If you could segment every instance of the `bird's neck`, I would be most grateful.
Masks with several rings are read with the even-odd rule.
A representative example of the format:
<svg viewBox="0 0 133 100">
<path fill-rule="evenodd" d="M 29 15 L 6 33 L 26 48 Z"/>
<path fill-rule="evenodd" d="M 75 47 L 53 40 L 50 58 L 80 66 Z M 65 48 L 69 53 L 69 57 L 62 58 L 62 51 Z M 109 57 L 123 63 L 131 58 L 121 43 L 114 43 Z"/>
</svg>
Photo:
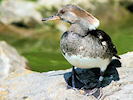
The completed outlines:
<svg viewBox="0 0 133 100">
<path fill-rule="evenodd" d="M 84 26 L 85 25 L 75 24 L 71 24 L 71 25 L 68 31 L 71 32 L 73 32 L 82 36 L 85 36 L 89 30 L 88 27 Z"/>
<path fill-rule="evenodd" d="M 82 36 L 83 36 L 87 35 L 88 31 L 94 30 L 97 28 L 93 27 L 95 28 L 91 28 L 91 25 L 87 22 L 89 21 L 83 20 L 79 20 L 78 22 L 71 24 L 71 25 L 68 31 L 73 32 Z"/>
</svg>

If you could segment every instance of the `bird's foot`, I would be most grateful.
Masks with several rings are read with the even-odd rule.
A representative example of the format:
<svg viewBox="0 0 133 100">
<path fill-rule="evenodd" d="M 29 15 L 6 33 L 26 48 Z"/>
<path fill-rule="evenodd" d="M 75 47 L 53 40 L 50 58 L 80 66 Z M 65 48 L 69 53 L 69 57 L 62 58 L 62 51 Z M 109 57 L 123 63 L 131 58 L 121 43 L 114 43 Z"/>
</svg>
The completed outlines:
<svg viewBox="0 0 133 100">
<path fill-rule="evenodd" d="M 72 89 L 76 91 L 80 90 L 78 89 L 80 88 L 76 88 L 71 86 L 67 84 L 67 89 Z"/>
<path fill-rule="evenodd" d="M 102 96 L 102 91 L 101 82 L 103 78 L 101 76 L 98 81 L 96 80 L 92 81 L 94 82 L 89 82 L 85 83 L 87 82 L 83 80 L 82 77 L 79 76 L 79 75 L 74 68 L 73 66 L 71 77 L 68 79 L 67 84 L 67 89 L 72 89 L 76 91 L 79 91 L 81 94 L 89 96 L 91 95 L 98 99 L 100 99 Z"/>
<path fill-rule="evenodd" d="M 92 94 L 93 96 L 99 100 L 103 95 L 102 88 L 101 86 L 100 88 L 98 88 L 96 92 Z"/>
<path fill-rule="evenodd" d="M 102 96 L 103 95 L 102 91 L 102 87 L 98 88 L 90 89 L 84 89 L 80 90 L 80 93 L 84 95 L 91 96 L 92 95 L 99 100 Z"/>
<path fill-rule="evenodd" d="M 80 93 L 84 95 L 91 96 L 92 95 L 99 100 L 102 96 L 103 95 L 102 90 L 101 84 L 102 82 L 98 80 L 98 84 L 97 82 L 96 85 L 92 88 L 89 87 L 91 86 L 85 85 L 81 88 Z M 95 83 L 94 82 L 94 84 L 95 84 Z"/>
</svg>

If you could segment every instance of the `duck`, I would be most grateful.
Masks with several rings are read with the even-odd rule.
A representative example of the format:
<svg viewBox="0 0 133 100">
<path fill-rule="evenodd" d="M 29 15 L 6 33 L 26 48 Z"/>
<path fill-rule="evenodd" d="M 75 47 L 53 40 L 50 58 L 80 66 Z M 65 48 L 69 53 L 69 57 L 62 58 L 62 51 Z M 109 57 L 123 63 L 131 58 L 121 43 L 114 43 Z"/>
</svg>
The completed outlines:
<svg viewBox="0 0 133 100">
<path fill-rule="evenodd" d="M 68 4 L 59 9 L 58 12 L 56 14 L 47 18 L 43 18 L 42 21 L 57 20 L 61 20 L 66 22 L 70 24 L 70 25 L 69 29 L 65 32 L 63 34 L 61 37 L 60 43 L 60 47 L 62 54 L 65 58 L 72 66 L 72 87 L 73 89 L 77 88 L 76 81 L 77 79 L 80 83 L 81 82 L 79 77 L 76 72 L 75 67 L 77 68 L 84 69 L 96 68 L 96 67 L 100 68 L 100 76 L 98 80 L 97 88 L 100 88 L 102 82 L 104 77 L 104 72 L 106 71 L 107 67 L 110 63 L 113 56 L 114 56 L 119 59 L 121 58 L 117 55 L 117 51 L 116 48 L 113 43 L 109 35 L 103 31 L 99 29 L 96 29 L 99 27 L 100 21 L 95 17 L 91 14 L 85 10 L 78 6 L 73 4 Z"/>
</svg>

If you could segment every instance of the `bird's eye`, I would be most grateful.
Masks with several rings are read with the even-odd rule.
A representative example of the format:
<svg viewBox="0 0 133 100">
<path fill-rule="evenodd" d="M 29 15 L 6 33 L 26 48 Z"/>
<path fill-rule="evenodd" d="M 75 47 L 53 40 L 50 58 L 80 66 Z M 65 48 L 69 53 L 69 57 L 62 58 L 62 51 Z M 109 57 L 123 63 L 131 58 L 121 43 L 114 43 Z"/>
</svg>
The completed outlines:
<svg viewBox="0 0 133 100">
<path fill-rule="evenodd" d="M 63 10 L 59 11 L 63 14 L 66 12 Z"/>
</svg>

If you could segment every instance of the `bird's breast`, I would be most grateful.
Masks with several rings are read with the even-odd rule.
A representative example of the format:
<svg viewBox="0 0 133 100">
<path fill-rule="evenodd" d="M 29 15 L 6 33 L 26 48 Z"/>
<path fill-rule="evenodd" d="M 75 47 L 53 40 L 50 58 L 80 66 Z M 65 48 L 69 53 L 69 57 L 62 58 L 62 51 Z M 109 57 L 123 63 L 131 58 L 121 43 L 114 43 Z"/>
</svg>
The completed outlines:
<svg viewBox="0 0 133 100">
<path fill-rule="evenodd" d="M 87 56 L 92 57 L 97 57 L 101 55 L 102 57 L 105 52 L 105 48 L 101 45 L 97 39 L 89 35 L 84 37 L 77 35 L 79 34 L 69 33 L 65 32 L 62 37 L 60 43 L 60 47 L 63 54 L 67 53 L 69 55 L 82 55 L 84 57 L 89 57 Z"/>
<path fill-rule="evenodd" d="M 71 34 L 66 33 L 65 32 L 62 36 L 60 43 L 60 47 L 63 54 L 68 53 L 69 55 L 74 54 L 78 54 L 79 53 L 79 49 L 80 49 L 84 48 L 81 44 L 80 41 L 81 43 L 81 39 L 77 34 L 69 33 Z M 82 48 L 80 47 L 82 46 Z"/>
<path fill-rule="evenodd" d="M 88 35 L 83 37 L 78 35 L 79 34 L 69 33 L 65 32 L 62 36 L 60 43 L 60 47 L 63 55 L 69 63 L 73 65 L 74 66 L 81 68 L 88 68 L 99 67 L 101 68 L 107 66 L 109 64 L 110 60 L 111 57 L 107 51 L 108 47 L 105 45 L 107 44 L 103 45 L 102 44 L 99 39 L 94 36 L 93 36 L 89 34 Z"/>
</svg>

